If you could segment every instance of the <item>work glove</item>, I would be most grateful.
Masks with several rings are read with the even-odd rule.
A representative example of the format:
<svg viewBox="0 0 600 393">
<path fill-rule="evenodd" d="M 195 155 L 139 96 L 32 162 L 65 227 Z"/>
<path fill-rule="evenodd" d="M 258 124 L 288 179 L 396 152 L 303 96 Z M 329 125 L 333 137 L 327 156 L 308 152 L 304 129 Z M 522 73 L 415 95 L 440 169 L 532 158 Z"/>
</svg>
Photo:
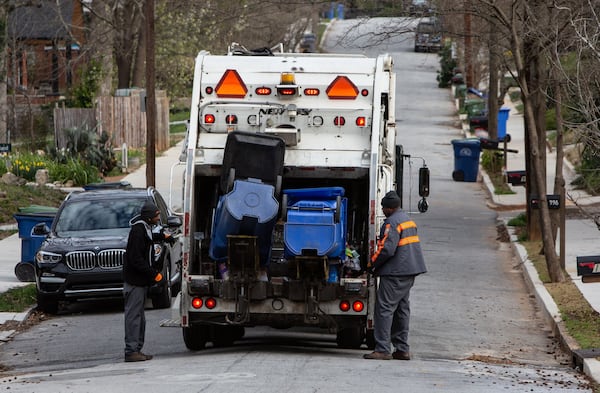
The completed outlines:
<svg viewBox="0 0 600 393">
<path fill-rule="evenodd" d="M 159 274 L 158 272 L 154 278 L 155 283 L 156 282 L 160 282 L 161 281 L 163 277 L 161 273 L 159 271 Z"/>
<path fill-rule="evenodd" d="M 366 270 L 369 274 L 373 275 L 374 273 L 374 269 L 375 271 L 374 267 L 370 261 L 367 265 Z"/>
<path fill-rule="evenodd" d="M 163 231 L 163 234 L 165 241 L 171 245 L 173 245 L 174 244 L 176 240 L 170 233 Z"/>
</svg>

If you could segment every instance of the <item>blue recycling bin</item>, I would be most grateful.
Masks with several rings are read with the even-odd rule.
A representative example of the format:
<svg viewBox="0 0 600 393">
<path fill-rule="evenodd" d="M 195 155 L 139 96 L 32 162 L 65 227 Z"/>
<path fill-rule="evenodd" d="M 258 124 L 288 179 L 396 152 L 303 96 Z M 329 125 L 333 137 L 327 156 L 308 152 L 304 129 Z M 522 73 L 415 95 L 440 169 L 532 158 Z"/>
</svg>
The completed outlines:
<svg viewBox="0 0 600 393">
<path fill-rule="evenodd" d="M 480 140 L 477 138 L 467 138 L 469 139 L 452 140 L 455 161 L 454 170 L 451 177 L 456 181 L 473 182 L 477 181 L 477 175 L 478 175 L 480 151 L 481 151 Z"/>
<path fill-rule="evenodd" d="M 498 140 L 503 141 L 505 138 L 507 134 L 507 121 L 509 116 L 510 108 L 504 108 L 504 107 L 499 109 L 498 113 L 497 132 L 498 136 Z"/>
<path fill-rule="evenodd" d="M 48 212 L 28 213 L 19 213 L 14 215 L 14 217 L 17 221 L 19 238 L 21 239 L 21 262 L 26 262 L 33 263 L 35 259 L 35 255 L 37 251 L 46 237 L 45 235 L 34 235 L 32 232 L 35 225 L 39 223 L 44 223 L 50 228 L 56 214 L 53 210 Z"/>
<path fill-rule="evenodd" d="M 283 191 L 287 201 L 287 206 L 282 207 L 286 210 L 284 228 L 284 256 L 289 257 L 295 257 L 305 255 L 342 259 L 345 255 L 346 240 L 347 198 L 344 197 L 345 190 L 341 187 L 322 187 L 323 188 L 287 189 Z"/>
</svg>

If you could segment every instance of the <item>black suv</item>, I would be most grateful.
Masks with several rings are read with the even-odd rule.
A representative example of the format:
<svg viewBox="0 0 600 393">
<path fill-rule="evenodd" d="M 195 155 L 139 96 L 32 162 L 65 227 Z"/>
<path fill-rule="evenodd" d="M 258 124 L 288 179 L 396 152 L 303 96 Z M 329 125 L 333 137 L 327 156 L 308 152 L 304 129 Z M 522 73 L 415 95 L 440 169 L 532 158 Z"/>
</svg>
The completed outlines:
<svg viewBox="0 0 600 393">
<path fill-rule="evenodd" d="M 69 194 L 61 205 L 50 229 L 43 223 L 37 224 L 33 230 L 36 235 L 47 235 L 35 257 L 37 297 L 38 308 L 49 313 L 57 313 L 59 301 L 70 301 L 113 297 L 117 298 L 122 297 L 123 281 L 122 270 L 125 251 L 132 218 L 138 215 L 143 204 L 150 199 L 160 209 L 160 223 L 154 230 L 166 229 L 177 238 L 180 233 L 181 219 L 171 214 L 164 200 L 155 188 L 134 188 L 126 187 L 106 187 L 90 188 L 85 191 L 76 191 Z M 171 297 L 176 295 L 180 287 L 181 244 L 178 240 L 172 245 L 167 242 L 159 243 L 154 245 L 155 267 L 162 271 L 163 280 L 150 288 L 149 295 L 154 308 L 166 308 L 171 306 Z"/>
</svg>

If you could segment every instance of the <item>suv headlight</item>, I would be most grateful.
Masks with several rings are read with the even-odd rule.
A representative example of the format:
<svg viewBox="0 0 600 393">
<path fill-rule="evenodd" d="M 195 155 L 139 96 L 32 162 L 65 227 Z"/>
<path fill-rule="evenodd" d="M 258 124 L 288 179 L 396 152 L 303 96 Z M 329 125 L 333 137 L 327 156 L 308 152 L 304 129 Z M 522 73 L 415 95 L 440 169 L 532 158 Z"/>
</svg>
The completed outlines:
<svg viewBox="0 0 600 393">
<path fill-rule="evenodd" d="M 48 265 L 52 265 L 56 264 L 61 261 L 62 257 L 62 255 L 50 252 L 44 251 L 38 251 L 36 255 L 36 262 L 37 262 L 39 266 Z"/>
</svg>

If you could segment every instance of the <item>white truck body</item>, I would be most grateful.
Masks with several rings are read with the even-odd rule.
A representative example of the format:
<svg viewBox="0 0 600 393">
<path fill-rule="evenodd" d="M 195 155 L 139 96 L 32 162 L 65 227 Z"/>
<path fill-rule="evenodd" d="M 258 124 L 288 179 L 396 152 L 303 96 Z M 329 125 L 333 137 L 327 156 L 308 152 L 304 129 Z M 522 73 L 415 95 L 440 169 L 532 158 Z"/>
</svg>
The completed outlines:
<svg viewBox="0 0 600 393">
<path fill-rule="evenodd" d="M 203 51 L 196 58 L 190 121 L 184 154 L 185 166 L 183 212 L 184 216 L 182 284 L 176 309 L 188 349 L 201 349 L 210 340 L 216 345 L 228 344 L 241 337 L 244 327 L 262 325 L 279 327 L 318 326 L 337 333 L 339 346 L 357 348 L 367 339 L 368 346 L 373 346 L 372 333 L 375 292 L 374 280 L 364 272 L 349 277 L 340 270 L 340 279 L 334 282 L 310 282 L 292 274 L 274 272 L 276 267 L 282 267 L 286 262 L 277 241 L 273 241 L 272 258 L 267 282 L 250 277 L 222 279 L 216 262 L 207 255 L 217 203 L 225 191 L 219 188 L 227 138 L 232 131 L 278 136 L 285 141 L 284 172 L 274 194 L 282 204 L 279 190 L 320 187 L 343 187 L 348 200 L 347 243 L 358 252 L 363 269 L 375 251 L 377 234 L 383 219 L 379 203 L 384 194 L 395 187 L 396 139 L 394 109 L 395 81 L 391 56 L 383 55 L 376 58 L 348 55 L 277 53 L 267 56 L 235 55 L 213 55 Z M 275 229 L 274 239 L 281 238 L 282 232 Z"/>
</svg>

